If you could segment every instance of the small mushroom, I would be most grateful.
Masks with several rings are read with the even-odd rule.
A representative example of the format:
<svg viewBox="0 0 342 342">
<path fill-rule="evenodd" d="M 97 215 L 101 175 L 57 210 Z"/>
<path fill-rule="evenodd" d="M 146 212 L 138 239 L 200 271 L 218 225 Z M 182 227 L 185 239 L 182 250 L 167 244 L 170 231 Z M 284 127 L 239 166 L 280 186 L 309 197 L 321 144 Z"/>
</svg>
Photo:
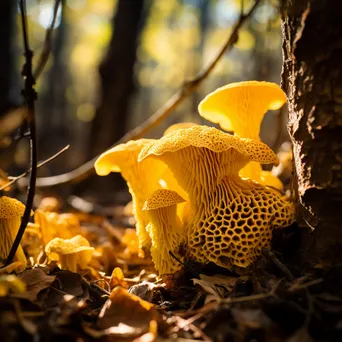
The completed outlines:
<svg viewBox="0 0 342 342">
<path fill-rule="evenodd" d="M 78 268 L 82 269 L 86 268 L 91 260 L 94 249 L 93 247 L 90 247 L 89 241 L 82 236 L 78 235 L 70 239 L 55 238 L 48 243 L 45 248 L 45 252 L 49 259 L 57 262 L 58 266 L 62 269 L 68 270 L 72 272 L 77 272 Z"/>
<path fill-rule="evenodd" d="M 286 102 L 286 98 L 285 94 L 277 84 L 269 82 L 249 81 L 245 82 L 232 83 L 218 89 L 206 96 L 199 104 L 198 109 L 201 116 L 210 121 L 219 124 L 221 128 L 227 131 L 233 131 L 238 137 L 249 138 L 259 140 L 260 130 L 262 120 L 265 114 L 269 110 L 276 110 L 282 107 Z M 280 180 L 267 171 L 263 171 L 259 163 L 251 162 L 246 167 L 241 170 L 241 176 L 255 180 L 261 183 L 275 187 L 282 190 L 283 186 Z"/>
<path fill-rule="evenodd" d="M 185 242 L 186 236 L 183 226 L 176 212 L 177 210 L 177 204 L 181 203 L 185 201 L 177 192 L 165 189 L 158 189 L 148 198 L 144 205 L 143 210 L 147 211 L 150 221 L 147 229 L 150 235 L 152 241 L 151 252 L 152 259 L 159 274 L 169 274 L 174 273 L 181 268 L 181 265 L 171 256 L 169 252 L 177 254 L 179 247 Z"/>
<path fill-rule="evenodd" d="M 157 141 L 150 142 L 142 150 L 139 156 L 140 161 L 151 159 L 159 159 L 166 163 L 172 171 L 178 182 L 189 195 L 190 207 L 189 220 L 184 228 L 187 232 L 188 238 L 188 252 L 191 257 L 202 263 L 213 262 L 220 266 L 231 268 L 235 266 L 246 267 L 252 263 L 261 252 L 262 248 L 270 245 L 273 228 L 285 227 L 294 221 L 294 207 L 277 192 L 258 183 L 247 179 L 242 179 L 239 175 L 239 170 L 252 160 L 261 163 L 277 163 L 277 157 L 268 146 L 258 140 L 240 138 L 207 126 L 195 126 L 187 129 L 181 129 L 171 133 Z"/>
<path fill-rule="evenodd" d="M 5 259 L 7 258 L 11 248 L 19 229 L 21 223 L 21 219 L 24 213 L 25 209 L 25 205 L 16 199 L 5 196 L 1 196 L 0 199 L 0 258 Z M 14 261 L 20 261 L 24 268 L 27 264 L 27 260 L 21 245 L 19 245 L 14 258 Z"/>
</svg>

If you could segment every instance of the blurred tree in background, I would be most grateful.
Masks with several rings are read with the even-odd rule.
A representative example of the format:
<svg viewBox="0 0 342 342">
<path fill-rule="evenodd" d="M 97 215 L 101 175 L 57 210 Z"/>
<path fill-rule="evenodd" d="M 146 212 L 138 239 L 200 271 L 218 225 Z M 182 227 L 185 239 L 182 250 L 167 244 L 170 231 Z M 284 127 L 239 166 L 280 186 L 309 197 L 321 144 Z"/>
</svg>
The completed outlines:
<svg viewBox="0 0 342 342">
<path fill-rule="evenodd" d="M 37 85 L 38 98 L 37 113 L 39 140 L 39 159 L 45 159 L 67 144 L 71 144 L 70 150 L 39 171 L 41 176 L 47 176 L 71 170 L 107 148 L 116 141 L 126 132 L 141 123 L 163 104 L 186 80 L 194 77 L 211 59 L 226 41 L 232 26 L 242 10 L 240 0 L 63 0 L 57 15 L 51 56 Z M 281 69 L 281 37 L 279 11 L 276 0 L 264 0 L 250 20 L 240 31 L 239 40 L 234 49 L 222 59 L 200 89 L 187 99 L 172 116 L 151 133 L 150 137 L 158 137 L 169 124 L 181 121 L 205 122 L 197 113 L 197 105 L 204 95 L 218 87 L 231 82 L 253 79 L 279 82 Z M 1 4 L 1 24 L 5 29 L 0 34 L 3 50 L 1 67 L 7 69 L 0 76 L 4 78 L 0 88 L 2 101 L 12 101 L 9 94 L 14 92 L 18 98 L 19 90 L 14 87 L 23 63 L 21 31 L 15 32 L 10 13 L 17 11 L 17 24 L 19 24 L 19 13 L 11 0 L 3 0 Z M 54 0 L 28 0 L 27 6 L 30 40 L 36 57 L 42 49 L 46 30 L 52 19 Z M 272 146 L 277 147 L 287 138 L 285 123 L 286 115 L 281 116 L 267 115 L 263 124 L 262 139 Z M 27 167 L 27 144 L 19 144 L 14 159 L 15 165 L 23 170 Z M 16 47 L 15 60 L 11 56 L 11 44 Z M 9 105 L 3 102 L 0 107 L 2 114 Z M 14 61 L 15 72 L 9 72 Z M 244 1 L 246 8 L 250 5 L 251 1 Z"/>
</svg>

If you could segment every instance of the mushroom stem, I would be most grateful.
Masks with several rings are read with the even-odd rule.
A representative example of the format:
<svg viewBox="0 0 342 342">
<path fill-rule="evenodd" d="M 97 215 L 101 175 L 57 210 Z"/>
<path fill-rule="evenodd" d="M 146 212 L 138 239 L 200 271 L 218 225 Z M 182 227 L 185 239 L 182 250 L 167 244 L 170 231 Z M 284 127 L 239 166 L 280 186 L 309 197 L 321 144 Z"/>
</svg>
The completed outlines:
<svg viewBox="0 0 342 342">
<path fill-rule="evenodd" d="M 0 258 L 5 259 L 7 258 L 19 228 L 21 221 L 21 217 L 20 216 L 7 219 L 0 219 L 0 239 L 1 243 L 0 254 Z M 27 264 L 27 260 L 23 250 L 20 244 L 16 252 L 14 260 L 20 261 L 25 267 Z"/>
<path fill-rule="evenodd" d="M 150 224 L 146 227 L 152 239 L 151 255 L 155 265 L 156 270 L 161 274 L 169 274 L 174 273 L 181 268 L 181 265 L 171 256 L 169 252 L 176 254 L 178 254 L 178 249 L 182 243 L 184 243 L 186 235 L 179 218 L 178 218 L 176 213 L 177 209 L 177 205 L 175 204 L 168 207 L 164 207 L 149 211 Z"/>
</svg>

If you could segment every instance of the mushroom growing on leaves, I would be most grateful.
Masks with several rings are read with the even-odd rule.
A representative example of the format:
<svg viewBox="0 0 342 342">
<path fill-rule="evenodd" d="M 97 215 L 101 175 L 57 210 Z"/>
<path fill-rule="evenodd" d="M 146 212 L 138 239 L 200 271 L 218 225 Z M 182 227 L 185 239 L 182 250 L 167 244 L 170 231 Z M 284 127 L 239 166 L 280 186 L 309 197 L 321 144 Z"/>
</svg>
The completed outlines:
<svg viewBox="0 0 342 342">
<path fill-rule="evenodd" d="M 149 225 L 146 227 L 149 233 L 152 241 L 151 252 L 152 259 L 159 274 L 167 274 L 174 273 L 181 268 L 181 265 L 171 256 L 169 252 L 177 254 L 179 247 L 186 241 L 186 232 L 181 221 L 177 215 L 177 204 L 181 203 L 185 201 L 177 192 L 165 189 L 158 189 L 148 198 L 144 205 L 143 210 L 147 211 L 149 218 Z"/>
<path fill-rule="evenodd" d="M 239 176 L 239 170 L 252 160 L 261 163 L 277 163 L 277 157 L 269 147 L 260 141 L 237 137 L 208 126 L 195 126 L 187 129 L 181 129 L 167 135 L 159 140 L 148 143 L 142 150 L 139 156 L 140 161 L 151 159 L 160 159 L 168 165 L 179 183 L 189 195 L 190 205 L 190 215 L 186 226 L 189 256 L 202 263 L 213 262 L 220 266 L 231 268 L 235 266 L 246 267 L 254 261 L 261 252 L 262 248 L 270 245 L 273 229 L 289 225 L 294 219 L 294 207 L 275 191 L 251 180 L 243 179 Z"/>
<path fill-rule="evenodd" d="M 82 236 L 78 235 L 70 239 L 66 239 L 56 238 L 52 240 L 47 244 L 45 248 L 45 252 L 49 259 L 52 260 L 57 261 L 58 266 L 62 269 L 68 270 L 72 272 L 77 272 L 78 268 L 82 269 L 86 268 L 91 260 L 94 249 L 93 247 L 90 247 L 89 241 Z"/>
<path fill-rule="evenodd" d="M 198 107 L 200 115 L 211 122 L 218 123 L 222 129 L 229 131 L 233 131 L 235 135 L 241 138 L 251 138 L 256 140 L 260 140 L 259 136 L 262 119 L 268 110 L 276 110 L 282 107 L 286 102 L 286 98 L 285 94 L 277 84 L 269 82 L 249 81 L 229 84 L 218 89 L 206 96 L 200 103 Z M 253 179 L 264 184 L 272 186 L 281 190 L 283 186 L 280 180 L 267 171 L 262 171 L 260 163 L 252 162 L 240 171 L 241 176 Z"/>
<path fill-rule="evenodd" d="M 11 248 L 19 229 L 21 223 L 21 219 L 24 213 L 25 209 L 25 205 L 16 199 L 5 196 L 1 196 L 0 199 L 0 258 L 5 259 L 7 258 Z M 27 260 L 21 245 L 19 245 L 14 258 L 14 261 L 20 261 L 24 268 L 27 264 Z"/>
</svg>

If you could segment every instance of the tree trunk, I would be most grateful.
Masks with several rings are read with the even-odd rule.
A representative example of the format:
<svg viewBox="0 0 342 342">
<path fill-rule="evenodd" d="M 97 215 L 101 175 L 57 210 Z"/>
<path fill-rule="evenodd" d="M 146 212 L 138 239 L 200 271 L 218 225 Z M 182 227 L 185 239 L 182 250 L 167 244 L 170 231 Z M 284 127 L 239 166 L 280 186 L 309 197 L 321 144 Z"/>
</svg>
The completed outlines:
<svg viewBox="0 0 342 342">
<path fill-rule="evenodd" d="M 288 96 L 289 114 L 289 132 L 293 143 L 296 192 L 299 204 L 298 218 L 302 220 L 313 229 L 313 244 L 310 255 L 326 266 L 342 261 L 342 107 L 342 7 L 341 1 L 317 0 L 283 0 L 282 7 L 283 50 L 284 58 L 282 78 L 282 86 Z"/>
<path fill-rule="evenodd" d="M 141 21 L 144 15 L 144 0 L 119 0 L 116 14 L 113 18 L 113 36 L 106 55 L 100 66 L 99 70 L 101 78 L 101 95 L 100 104 L 97 109 L 96 116 L 92 124 L 91 135 L 89 148 L 90 158 L 104 151 L 123 136 L 126 131 L 126 125 L 129 100 L 134 88 L 133 77 L 133 69 L 136 59 L 137 40 L 141 29 Z"/>
</svg>

